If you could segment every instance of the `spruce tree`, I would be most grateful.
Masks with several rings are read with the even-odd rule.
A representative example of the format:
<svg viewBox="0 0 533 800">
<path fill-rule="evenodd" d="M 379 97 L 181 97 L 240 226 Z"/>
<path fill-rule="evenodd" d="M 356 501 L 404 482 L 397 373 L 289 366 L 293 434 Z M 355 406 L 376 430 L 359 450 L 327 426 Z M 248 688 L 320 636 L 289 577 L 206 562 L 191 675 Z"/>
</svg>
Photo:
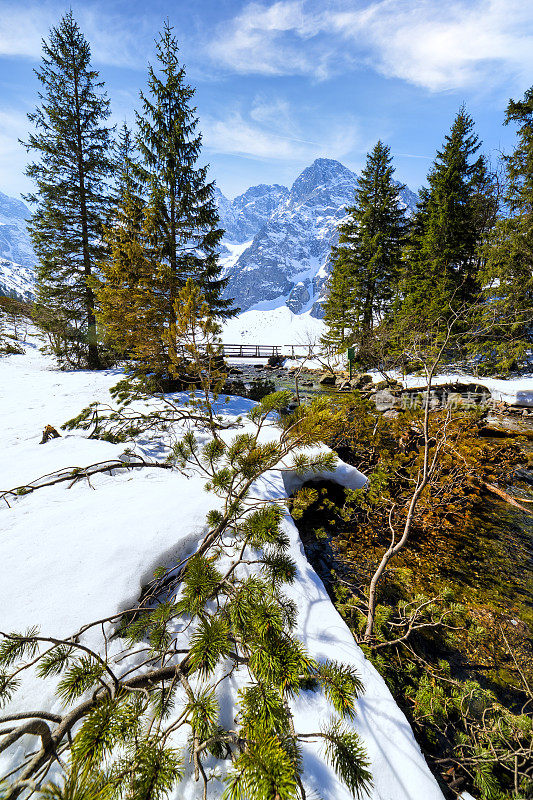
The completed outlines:
<svg viewBox="0 0 533 800">
<path fill-rule="evenodd" d="M 154 363 L 162 363 L 165 358 L 165 347 L 162 335 L 164 325 L 166 305 L 164 300 L 165 286 L 159 275 L 157 266 L 149 255 L 149 234 L 143 201 L 135 192 L 133 187 L 126 185 L 123 189 L 111 223 L 106 229 L 104 236 L 108 251 L 105 257 L 99 264 L 99 277 L 94 283 L 98 307 L 98 320 L 105 343 L 116 353 L 133 361 L 139 374 L 152 371 Z"/>
<path fill-rule="evenodd" d="M 492 220 L 495 207 L 490 188 L 491 182 L 485 158 L 477 155 L 481 144 L 474 130 L 474 123 L 470 116 L 461 108 L 428 175 L 428 186 L 420 192 L 421 201 L 412 224 L 406 260 L 407 266 L 403 283 L 403 314 L 413 319 L 430 321 L 439 318 L 445 320 L 453 309 L 463 308 L 477 298 L 480 289 L 479 274 L 481 263 L 480 244 Z"/>
<path fill-rule="evenodd" d="M 146 208 L 137 174 L 138 167 L 132 134 L 124 122 L 115 145 L 114 169 L 115 179 L 112 189 L 112 214 L 110 222 L 104 232 L 104 239 L 107 246 L 103 257 L 99 264 L 98 275 L 93 281 L 97 304 L 97 319 L 104 342 L 118 355 L 133 360 L 140 372 L 149 371 L 152 363 L 163 358 L 163 344 L 161 334 L 164 323 L 164 305 L 162 298 L 164 287 L 157 282 L 158 270 L 151 257 L 146 215 Z"/>
<path fill-rule="evenodd" d="M 146 220 L 149 233 L 149 257 L 153 264 L 154 286 L 165 308 L 162 335 L 167 342 L 175 335 L 175 300 L 189 277 L 195 282 L 214 313 L 221 318 L 230 314 L 230 301 L 220 296 L 227 282 L 219 277 L 218 249 L 223 232 L 219 227 L 218 214 L 214 198 L 214 184 L 207 181 L 207 167 L 196 166 L 201 147 L 201 136 L 197 131 L 198 121 L 195 108 L 190 105 L 195 90 L 185 82 L 185 68 L 178 63 L 178 46 L 167 21 L 157 42 L 157 57 L 160 69 L 159 74 L 150 66 L 148 80 L 149 94 L 141 93 L 142 112 L 137 114 L 138 135 L 137 140 L 140 157 L 139 177 L 147 196 Z M 162 363 L 153 363 L 154 371 L 169 374 L 168 350 Z"/>
<path fill-rule="evenodd" d="M 527 90 L 522 101 L 510 100 L 506 112 L 505 124 L 514 123 L 518 125 L 518 141 L 512 154 L 504 157 L 507 179 L 504 212 L 489 235 L 485 251 L 487 259 L 481 275 L 488 301 L 483 311 L 481 328 L 487 332 L 480 345 L 488 366 L 506 369 L 518 366 L 527 360 L 527 352 L 531 348 L 533 316 L 533 87 Z"/>
<path fill-rule="evenodd" d="M 89 368 L 101 367 L 97 342 L 93 291 L 89 283 L 96 263 L 102 256 L 102 230 L 108 207 L 107 181 L 112 171 L 112 163 L 109 156 L 110 130 L 105 124 L 110 114 L 108 101 L 97 73 L 90 65 L 90 47 L 69 10 L 50 32 L 49 42 L 43 41 L 44 54 L 41 67 L 35 72 L 42 86 L 39 96 L 41 103 L 28 117 L 35 127 L 25 144 L 26 150 L 35 152 L 39 158 L 27 167 L 26 173 L 35 183 L 36 189 L 25 198 L 36 206 L 29 228 L 37 258 L 37 291 L 42 320 L 51 334 L 56 336 L 56 353 L 64 363 L 84 361 Z"/>
<path fill-rule="evenodd" d="M 353 332 L 356 328 L 357 321 L 354 309 L 355 303 L 353 295 L 354 286 L 349 251 L 341 246 L 332 247 L 330 260 L 331 270 L 327 285 L 327 295 L 323 305 L 326 329 L 321 341 L 328 350 L 335 352 L 342 352 L 352 342 Z"/>
<path fill-rule="evenodd" d="M 346 209 L 349 218 L 339 226 L 339 244 L 332 252 L 332 267 L 329 285 L 330 291 L 325 304 L 325 317 L 328 328 L 325 338 L 326 343 L 335 342 L 340 349 L 351 343 L 358 344 L 360 360 L 365 359 L 371 334 L 376 322 L 382 319 L 390 309 L 400 273 L 402 241 L 406 225 L 404 211 L 400 204 L 399 193 L 404 187 L 393 180 L 394 171 L 389 147 L 379 141 L 368 155 L 366 165 L 358 180 L 354 206 Z"/>
</svg>

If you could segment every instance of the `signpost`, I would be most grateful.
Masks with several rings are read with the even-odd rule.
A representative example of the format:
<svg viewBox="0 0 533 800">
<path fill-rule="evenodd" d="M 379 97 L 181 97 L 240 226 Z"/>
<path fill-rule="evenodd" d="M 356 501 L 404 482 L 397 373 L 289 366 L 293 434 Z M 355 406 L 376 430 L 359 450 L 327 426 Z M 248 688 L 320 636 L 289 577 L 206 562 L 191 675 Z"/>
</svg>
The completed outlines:
<svg viewBox="0 0 533 800">
<path fill-rule="evenodd" d="M 355 360 L 355 348 L 351 347 L 347 349 L 347 356 L 349 364 L 349 375 L 350 381 L 352 378 L 353 363 Z"/>
</svg>

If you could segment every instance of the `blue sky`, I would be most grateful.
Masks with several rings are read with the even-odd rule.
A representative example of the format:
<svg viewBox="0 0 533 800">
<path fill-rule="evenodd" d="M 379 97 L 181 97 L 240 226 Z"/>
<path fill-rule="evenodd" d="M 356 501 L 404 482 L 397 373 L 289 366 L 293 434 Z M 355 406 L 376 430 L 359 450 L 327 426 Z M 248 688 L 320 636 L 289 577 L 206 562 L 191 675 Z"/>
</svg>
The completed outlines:
<svg viewBox="0 0 533 800">
<path fill-rule="evenodd" d="M 495 162 L 498 151 L 512 148 L 514 131 L 501 125 L 509 96 L 518 99 L 533 82 L 533 0 L 284 0 L 257 2 L 226 0 L 72 0 L 74 14 L 92 47 L 94 66 L 99 70 L 112 102 L 113 121 L 132 120 L 139 89 L 145 85 L 147 63 L 154 61 L 153 40 L 166 16 L 173 25 L 190 83 L 197 87 L 196 101 L 204 143 L 201 159 L 210 164 L 212 177 L 229 198 L 259 182 L 288 184 L 317 157 L 332 157 L 358 172 L 367 152 L 380 137 L 392 147 L 398 178 L 417 191 L 460 105 L 464 102 L 475 121 L 486 152 Z M 0 0 L 0 189 L 14 196 L 30 188 L 23 171 L 27 156 L 16 140 L 25 137 L 28 127 L 26 115 L 37 103 L 37 82 L 33 73 L 41 57 L 41 40 L 69 6 L 55 0 Z"/>
</svg>

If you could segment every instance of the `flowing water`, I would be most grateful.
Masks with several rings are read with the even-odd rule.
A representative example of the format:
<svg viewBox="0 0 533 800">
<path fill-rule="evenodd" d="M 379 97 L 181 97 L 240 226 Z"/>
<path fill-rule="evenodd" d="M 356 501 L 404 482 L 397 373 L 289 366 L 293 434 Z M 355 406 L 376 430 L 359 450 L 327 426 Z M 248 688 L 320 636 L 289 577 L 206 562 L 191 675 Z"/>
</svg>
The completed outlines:
<svg viewBox="0 0 533 800">
<path fill-rule="evenodd" d="M 476 584 L 481 594 L 489 597 L 494 608 L 508 615 L 514 615 L 533 630 L 533 516 L 489 494 L 486 500 L 469 521 L 456 527 L 451 531 L 435 531 L 431 541 L 419 546 L 416 558 L 424 559 L 436 583 L 444 585 L 451 582 L 456 586 Z M 531 440 L 524 443 L 524 467 L 516 472 L 511 483 L 505 489 L 518 500 L 530 501 L 533 513 L 533 470 L 527 464 L 533 453 L 533 417 L 523 419 L 515 414 L 508 416 L 490 414 L 488 420 L 491 426 L 503 428 L 512 426 Z M 284 369 L 269 369 L 263 364 L 237 364 L 240 374 L 229 377 L 249 384 L 256 379 L 273 381 L 276 390 L 287 389 L 295 393 L 295 376 Z M 321 386 L 318 373 L 303 373 L 298 380 L 300 397 L 304 399 L 322 393 L 335 394 L 335 388 Z M 493 441 L 495 446 L 502 442 L 500 437 L 485 436 L 486 441 Z M 466 399 L 472 399 L 472 393 L 459 392 Z M 486 400 L 486 395 L 479 395 L 477 402 Z M 438 563 L 434 556 L 438 552 Z"/>
</svg>

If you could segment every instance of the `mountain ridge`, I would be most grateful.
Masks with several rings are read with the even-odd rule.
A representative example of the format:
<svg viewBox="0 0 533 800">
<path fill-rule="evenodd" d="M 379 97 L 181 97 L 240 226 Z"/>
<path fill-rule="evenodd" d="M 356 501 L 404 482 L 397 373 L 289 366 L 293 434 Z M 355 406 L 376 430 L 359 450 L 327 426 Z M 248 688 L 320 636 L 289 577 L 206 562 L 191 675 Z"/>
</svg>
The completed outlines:
<svg viewBox="0 0 533 800">
<path fill-rule="evenodd" d="M 328 259 L 331 248 L 338 240 L 337 227 L 346 215 L 345 208 L 353 204 L 358 176 L 338 161 L 320 157 L 299 174 L 290 188 L 279 184 L 256 184 L 230 201 L 215 185 L 215 199 L 219 212 L 221 225 L 225 230 L 221 248 L 221 262 L 224 276 L 229 279 L 225 294 L 243 311 L 253 308 L 275 308 L 285 305 L 295 314 L 307 312 L 320 319 L 323 315 L 322 308 L 329 268 Z M 33 296 L 35 281 L 35 259 L 26 225 L 31 212 L 22 201 L 0 192 L 0 293 L 17 295 L 29 299 Z M 409 214 L 413 212 L 419 197 L 405 186 L 400 193 L 401 200 Z"/>
<path fill-rule="evenodd" d="M 322 307 L 329 270 L 329 254 L 338 237 L 337 228 L 346 215 L 345 208 L 353 204 L 358 175 L 334 159 L 320 158 L 304 169 L 289 188 L 277 184 L 253 186 L 230 202 L 217 187 L 216 196 L 222 226 L 227 231 L 223 240 L 222 261 L 225 275 L 229 280 L 225 293 L 243 311 L 264 306 L 287 305 L 295 314 L 310 311 L 313 316 L 322 317 Z M 414 211 L 419 197 L 405 186 L 400 193 L 401 202 L 410 214 Z"/>
<path fill-rule="evenodd" d="M 11 294 L 29 300 L 33 295 L 35 276 L 34 268 L 35 258 L 26 225 L 31 213 L 29 209 L 21 200 L 9 196 L 0 191 L 0 294 Z"/>
</svg>

